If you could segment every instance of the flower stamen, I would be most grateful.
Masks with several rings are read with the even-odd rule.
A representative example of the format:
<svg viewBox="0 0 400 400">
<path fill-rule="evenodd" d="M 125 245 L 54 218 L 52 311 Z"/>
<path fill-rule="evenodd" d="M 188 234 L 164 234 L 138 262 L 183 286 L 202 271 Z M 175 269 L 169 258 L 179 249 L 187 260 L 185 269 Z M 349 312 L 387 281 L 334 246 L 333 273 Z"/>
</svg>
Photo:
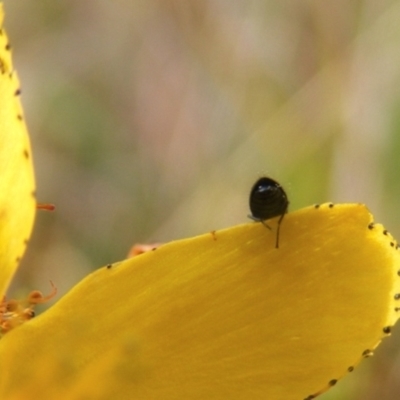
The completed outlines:
<svg viewBox="0 0 400 400">
<path fill-rule="evenodd" d="M 156 250 L 156 249 L 162 245 L 162 243 L 155 243 L 151 244 L 135 244 L 130 250 L 127 256 L 129 258 L 130 258 L 143 254 L 147 252 Z"/>
<path fill-rule="evenodd" d="M 57 289 L 51 280 L 52 291 L 48 295 L 44 296 L 40 291 L 36 290 L 30 292 L 26 299 L 20 300 L 13 299 L 7 300 L 5 295 L 0 303 L 0 337 L 14 328 L 33 318 L 35 315 L 34 307 L 38 304 L 42 304 L 48 301 L 56 295 Z"/>
<path fill-rule="evenodd" d="M 37 203 L 36 207 L 38 210 L 53 211 L 55 210 L 55 206 L 54 204 L 46 203 Z"/>
</svg>

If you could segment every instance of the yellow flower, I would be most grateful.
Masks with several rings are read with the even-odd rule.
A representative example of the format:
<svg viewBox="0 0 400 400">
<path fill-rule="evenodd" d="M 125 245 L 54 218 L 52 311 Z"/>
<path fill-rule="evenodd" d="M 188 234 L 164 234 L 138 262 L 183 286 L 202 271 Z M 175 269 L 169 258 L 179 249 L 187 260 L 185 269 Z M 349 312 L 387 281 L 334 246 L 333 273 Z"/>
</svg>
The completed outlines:
<svg viewBox="0 0 400 400">
<path fill-rule="evenodd" d="M 0 399 L 98 399 L 174 400 L 178 399 L 237 400 L 257 399 L 290 400 L 312 399 L 333 385 L 364 358 L 369 356 L 396 323 L 400 300 L 400 257 L 396 242 L 382 226 L 372 222 L 372 217 L 363 204 L 324 204 L 289 213 L 282 223 L 279 248 L 275 249 L 275 233 L 256 223 L 250 223 L 167 244 L 136 257 L 97 269 L 47 311 L 4 334 L 0 341 Z M 31 231 L 36 207 L 30 147 L 19 101 L 19 84 L 12 67 L 7 37 L 2 29 L 0 36 L 0 258 L 0 295 L 4 294 L 23 254 Z M 8 309 L 0 311 L 5 324 Z"/>
</svg>

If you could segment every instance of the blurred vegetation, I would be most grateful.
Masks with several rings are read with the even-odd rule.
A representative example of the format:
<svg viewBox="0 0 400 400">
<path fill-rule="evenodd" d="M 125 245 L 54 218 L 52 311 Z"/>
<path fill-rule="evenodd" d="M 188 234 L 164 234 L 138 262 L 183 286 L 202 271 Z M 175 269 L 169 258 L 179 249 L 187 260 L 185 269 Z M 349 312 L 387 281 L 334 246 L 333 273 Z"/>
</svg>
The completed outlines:
<svg viewBox="0 0 400 400">
<path fill-rule="evenodd" d="M 366 203 L 379 221 L 400 239 L 400 182 L 398 178 L 400 165 L 400 2 L 384 0 L 348 1 L 235 1 L 219 0 L 195 2 L 180 0 L 73 0 L 67 1 L 5 0 L 6 25 L 14 52 L 14 60 L 22 82 L 23 100 L 35 157 L 39 201 L 56 203 L 56 213 L 38 215 L 33 240 L 15 286 L 50 290 L 47 280 L 53 279 L 61 295 L 90 271 L 104 264 L 124 258 L 131 245 L 139 242 L 166 241 L 198 234 L 247 221 L 249 189 L 258 176 L 266 174 L 281 182 L 289 193 L 292 209 L 326 201 Z M 396 376 L 400 371 L 399 335 L 395 329 L 394 338 L 383 345 L 372 360 L 365 363 L 322 399 L 393 400 L 400 389 Z"/>
</svg>

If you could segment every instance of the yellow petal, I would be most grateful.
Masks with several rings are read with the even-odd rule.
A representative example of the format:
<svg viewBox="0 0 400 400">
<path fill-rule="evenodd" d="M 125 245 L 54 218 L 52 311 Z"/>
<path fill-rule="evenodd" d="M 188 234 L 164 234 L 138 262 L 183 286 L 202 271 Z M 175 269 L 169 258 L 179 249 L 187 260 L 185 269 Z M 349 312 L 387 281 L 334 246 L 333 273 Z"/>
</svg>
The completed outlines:
<svg viewBox="0 0 400 400">
<path fill-rule="evenodd" d="M 1 28 L 0 33 L 0 172 L 0 297 L 3 295 L 14 273 L 25 250 L 27 242 L 30 236 L 35 215 L 34 182 L 30 145 L 19 98 L 20 90 L 19 82 L 15 72 L 12 67 L 10 47 L 5 31 Z M 0 2 L 0 26 L 2 28 L 3 14 L 3 4 Z"/>
<path fill-rule="evenodd" d="M 7 334 L 0 342 L 0 398 L 4 398 L 21 385 L 21 374 L 39 365 L 41 358 L 51 356 L 66 360 L 70 386 L 97 362 L 103 362 L 109 353 L 128 343 L 134 350 L 126 356 L 124 365 L 102 379 L 95 375 L 88 385 L 112 386 L 113 398 L 143 400 L 210 399 L 227 400 L 269 399 L 280 400 L 302 400 L 330 387 L 375 348 L 397 320 L 400 256 L 393 238 L 379 224 L 371 225 L 372 217 L 364 205 L 326 205 L 310 207 L 288 214 L 281 225 L 280 249 L 275 249 L 275 233 L 256 223 L 247 224 L 164 245 L 156 250 L 94 272 L 44 314 Z M 116 376 L 120 381 L 116 385 L 111 378 Z"/>
</svg>

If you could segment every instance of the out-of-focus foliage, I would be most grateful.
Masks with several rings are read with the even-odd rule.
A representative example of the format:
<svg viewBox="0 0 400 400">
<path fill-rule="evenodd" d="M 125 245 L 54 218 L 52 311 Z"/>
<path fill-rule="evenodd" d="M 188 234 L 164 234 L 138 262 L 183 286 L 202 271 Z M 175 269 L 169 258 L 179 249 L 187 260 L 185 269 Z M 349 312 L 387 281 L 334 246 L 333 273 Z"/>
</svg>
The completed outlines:
<svg viewBox="0 0 400 400">
<path fill-rule="evenodd" d="M 235 1 L 219 0 L 196 2 L 179 1 L 93 0 L 63 2 L 26 0 L 5 0 L 6 24 L 14 51 L 14 59 L 22 84 L 22 99 L 32 140 L 37 176 L 39 201 L 55 202 L 57 213 L 39 215 L 33 240 L 17 283 L 46 290 L 48 279 L 53 279 L 63 293 L 92 269 L 123 257 L 133 242 L 166 241 L 220 228 L 244 221 L 248 212 L 247 197 L 252 184 L 261 174 L 269 174 L 282 183 L 288 191 L 292 209 L 322 201 L 365 202 L 376 217 L 398 238 L 400 234 L 399 132 L 400 80 L 400 1 L 390 1 Z M 392 400 L 399 389 L 396 382 L 400 367 L 399 339 L 386 342 L 370 363 L 355 372 L 347 387 L 345 383 L 327 395 L 327 399 L 376 400 Z"/>
</svg>

